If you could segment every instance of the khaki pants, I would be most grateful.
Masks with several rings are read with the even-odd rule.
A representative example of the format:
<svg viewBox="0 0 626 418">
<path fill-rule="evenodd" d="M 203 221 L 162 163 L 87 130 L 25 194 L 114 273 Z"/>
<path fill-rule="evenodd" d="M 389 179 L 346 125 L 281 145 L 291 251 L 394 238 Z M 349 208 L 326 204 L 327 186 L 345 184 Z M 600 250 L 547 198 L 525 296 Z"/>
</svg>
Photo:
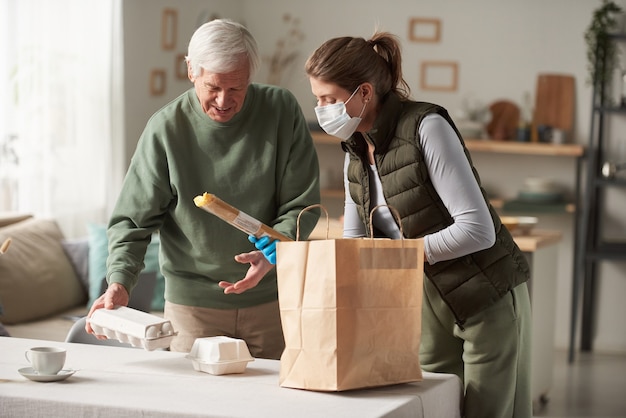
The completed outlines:
<svg viewBox="0 0 626 418">
<path fill-rule="evenodd" d="M 218 336 L 225 336 L 242 339 L 247 343 L 251 355 L 256 358 L 279 359 L 284 348 L 284 339 L 281 326 L 279 309 L 277 301 L 241 309 L 216 309 L 188 306 L 171 303 L 166 301 L 164 309 L 164 318 L 170 320 L 178 335 L 174 338 L 170 347 L 170 351 L 189 352 L 196 338 Z"/>
<path fill-rule="evenodd" d="M 527 285 L 522 283 L 489 308 L 467 320 L 463 330 L 456 325 L 452 314 L 429 279 L 425 279 L 422 318 L 422 340 L 420 350 L 420 360 L 423 370 L 434 372 L 453 373 L 459 376 L 464 383 L 465 393 L 463 410 L 465 418 L 530 418 L 532 414 L 531 371 L 531 309 Z"/>
</svg>

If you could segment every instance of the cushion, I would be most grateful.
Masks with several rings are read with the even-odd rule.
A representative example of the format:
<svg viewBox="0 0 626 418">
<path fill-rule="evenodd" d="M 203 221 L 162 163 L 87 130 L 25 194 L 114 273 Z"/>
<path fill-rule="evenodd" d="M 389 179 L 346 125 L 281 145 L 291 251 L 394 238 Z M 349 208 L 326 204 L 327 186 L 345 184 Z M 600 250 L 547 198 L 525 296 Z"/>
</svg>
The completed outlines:
<svg viewBox="0 0 626 418">
<path fill-rule="evenodd" d="M 70 261 L 86 295 L 88 294 L 89 288 L 89 243 L 88 238 L 67 239 L 62 240 L 61 244 L 67 256 Z"/>
<path fill-rule="evenodd" d="M 0 302 L 4 310 L 0 317 L 0 321 L 8 325 L 34 320 L 52 315 L 84 303 L 85 295 L 77 276 L 61 245 L 63 235 L 55 221 L 35 218 L 31 218 L 11 225 L 0 228 L 0 243 L 10 236 L 13 241 L 6 254 L 0 256 Z"/>
<path fill-rule="evenodd" d="M 16 223 L 32 217 L 32 215 L 28 214 L 22 214 L 11 212 L 0 212 L 0 227 L 2 227 Z"/>
<path fill-rule="evenodd" d="M 108 241 L 106 233 L 106 226 L 98 224 L 89 224 L 88 229 L 89 251 L 89 301 L 87 306 L 90 307 L 97 298 L 101 295 L 100 288 L 102 280 L 106 275 L 106 262 L 108 255 Z M 152 302 L 152 311 L 163 311 L 164 307 L 164 278 L 160 270 L 158 253 L 160 245 L 158 235 L 154 235 L 152 241 L 148 246 L 144 260 L 145 267 L 141 272 L 155 272 L 157 277 Z"/>
</svg>

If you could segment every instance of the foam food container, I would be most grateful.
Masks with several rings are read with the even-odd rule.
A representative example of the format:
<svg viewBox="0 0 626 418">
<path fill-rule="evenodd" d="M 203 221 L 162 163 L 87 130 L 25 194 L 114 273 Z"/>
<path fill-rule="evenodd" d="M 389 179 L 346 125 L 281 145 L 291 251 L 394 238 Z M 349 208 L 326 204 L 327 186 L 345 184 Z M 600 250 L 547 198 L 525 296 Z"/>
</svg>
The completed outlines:
<svg viewBox="0 0 626 418">
<path fill-rule="evenodd" d="M 158 316 L 123 306 L 120 306 L 113 309 L 97 309 L 88 320 L 96 334 L 105 336 L 110 339 L 115 339 L 121 342 L 130 344 L 136 347 L 142 347 L 149 351 L 159 348 L 166 348 L 170 346 L 171 341 L 176 334 L 170 321 L 164 319 Z"/>
<path fill-rule="evenodd" d="M 194 343 L 190 352 L 186 357 L 191 359 L 195 370 L 217 375 L 240 373 L 244 372 L 248 362 L 255 360 L 250 354 L 245 341 L 224 336 L 197 338 Z"/>
</svg>

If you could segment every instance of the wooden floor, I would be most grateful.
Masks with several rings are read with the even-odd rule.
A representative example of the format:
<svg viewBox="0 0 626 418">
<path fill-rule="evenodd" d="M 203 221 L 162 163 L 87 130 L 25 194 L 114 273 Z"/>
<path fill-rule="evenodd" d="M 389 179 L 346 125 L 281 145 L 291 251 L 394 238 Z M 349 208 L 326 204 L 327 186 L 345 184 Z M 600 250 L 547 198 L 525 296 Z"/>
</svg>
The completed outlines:
<svg viewBox="0 0 626 418">
<path fill-rule="evenodd" d="M 553 383 L 552 388 L 548 394 L 548 402 L 542 407 L 536 408 L 534 417 L 582 417 L 591 418 L 626 417 L 626 355 L 589 353 L 578 353 L 573 364 L 567 363 L 567 353 L 563 351 L 556 351 L 553 370 Z"/>
</svg>

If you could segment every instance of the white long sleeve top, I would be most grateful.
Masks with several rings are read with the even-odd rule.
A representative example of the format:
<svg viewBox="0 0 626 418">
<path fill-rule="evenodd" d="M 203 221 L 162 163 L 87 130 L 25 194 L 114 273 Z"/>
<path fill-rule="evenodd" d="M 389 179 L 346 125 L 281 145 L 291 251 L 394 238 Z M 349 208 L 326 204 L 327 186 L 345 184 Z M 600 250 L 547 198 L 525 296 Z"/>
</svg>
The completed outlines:
<svg viewBox="0 0 626 418">
<path fill-rule="evenodd" d="M 456 258 L 491 247 L 495 242 L 495 230 L 491 216 L 456 133 L 447 121 L 438 114 L 431 114 L 424 118 L 419 127 L 419 138 L 430 178 L 434 187 L 454 221 L 451 225 L 437 232 L 424 236 L 424 243 L 426 260 L 431 265 L 437 262 Z M 366 227 L 359 217 L 355 203 L 349 193 L 347 176 L 348 154 L 344 166 L 345 205 L 344 210 L 344 238 L 366 237 Z M 390 238 L 399 239 L 402 235 L 388 207 L 381 207 L 374 214 L 372 223 Z M 372 207 L 386 204 L 379 175 L 375 165 L 370 165 L 370 186 Z"/>
</svg>

